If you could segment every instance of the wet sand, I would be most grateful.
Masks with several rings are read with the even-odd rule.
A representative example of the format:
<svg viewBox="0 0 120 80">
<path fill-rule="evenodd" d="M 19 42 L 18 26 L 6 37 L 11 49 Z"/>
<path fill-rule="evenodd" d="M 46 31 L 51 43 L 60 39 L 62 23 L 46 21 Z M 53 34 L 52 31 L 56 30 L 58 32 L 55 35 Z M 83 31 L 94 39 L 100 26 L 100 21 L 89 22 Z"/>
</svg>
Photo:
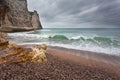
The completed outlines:
<svg viewBox="0 0 120 80">
<path fill-rule="evenodd" d="M 43 63 L 33 63 L 27 62 L 29 63 L 11 64 L 7 63 L 5 64 L 1 64 L 0 67 L 0 80 L 120 80 L 120 57 L 103 54 L 90 52 L 86 51 L 82 51 L 78 50 L 68 49 L 57 47 L 48 47 L 46 56 L 47 54 L 48 61 Z M 25 45 L 24 47 L 26 47 Z"/>
</svg>

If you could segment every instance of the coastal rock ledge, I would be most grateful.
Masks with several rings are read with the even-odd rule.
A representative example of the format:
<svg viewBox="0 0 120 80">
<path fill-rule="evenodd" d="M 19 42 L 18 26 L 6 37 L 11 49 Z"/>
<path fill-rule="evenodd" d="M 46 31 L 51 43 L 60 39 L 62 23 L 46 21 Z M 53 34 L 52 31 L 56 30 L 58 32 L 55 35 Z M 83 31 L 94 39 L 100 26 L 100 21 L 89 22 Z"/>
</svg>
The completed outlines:
<svg viewBox="0 0 120 80">
<path fill-rule="evenodd" d="M 38 13 L 36 11 L 32 12 L 28 11 L 27 4 L 27 0 L 0 0 L 0 31 L 7 32 L 13 32 L 26 31 L 40 29 L 42 29 L 42 27 L 40 22 Z"/>
<path fill-rule="evenodd" d="M 10 63 L 22 63 L 31 62 L 35 63 L 48 61 L 47 60 L 46 54 L 47 46 L 46 44 L 41 44 L 33 46 L 25 46 L 27 47 L 23 46 L 20 46 L 11 42 L 10 43 L 7 39 L 7 34 L 2 32 L 0 32 L 0 64 L 8 63 L 12 64 Z"/>
</svg>

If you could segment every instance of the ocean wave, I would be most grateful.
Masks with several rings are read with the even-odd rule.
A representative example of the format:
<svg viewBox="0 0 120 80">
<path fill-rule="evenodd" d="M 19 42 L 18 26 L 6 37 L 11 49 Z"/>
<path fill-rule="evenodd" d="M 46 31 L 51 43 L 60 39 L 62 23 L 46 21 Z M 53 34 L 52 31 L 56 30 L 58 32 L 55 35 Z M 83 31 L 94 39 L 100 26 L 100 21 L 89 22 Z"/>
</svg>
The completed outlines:
<svg viewBox="0 0 120 80">
<path fill-rule="evenodd" d="M 21 33 L 13 33 L 11 34 L 12 33 L 8 34 L 10 37 L 17 38 L 23 40 L 27 40 L 34 41 L 38 40 L 47 39 L 49 42 L 49 40 L 52 41 L 52 40 L 57 42 L 57 41 L 61 42 L 61 43 L 65 41 L 65 42 L 69 41 L 71 43 L 75 43 L 73 42 L 81 44 L 83 44 L 81 43 L 88 44 L 88 43 L 100 46 L 109 46 L 120 47 L 120 41 L 116 39 L 110 37 L 98 36 L 91 36 L 93 37 L 85 36 L 81 35 L 83 36 L 72 36 L 62 35 L 54 34 L 50 35 L 42 34 L 43 35 L 35 34 Z"/>
<path fill-rule="evenodd" d="M 56 34 L 38 34 L 22 33 L 9 33 L 8 36 L 14 38 L 14 40 L 16 43 L 23 44 L 32 44 L 45 43 L 51 46 L 58 46 L 68 48 L 83 50 L 97 52 L 105 53 L 110 54 L 120 55 L 120 40 L 112 37 L 104 36 L 95 35 L 91 36 L 81 35 L 77 35 L 61 34 L 62 35 Z"/>
<path fill-rule="evenodd" d="M 59 40 L 63 41 L 62 40 L 64 41 L 65 40 L 69 41 L 67 40 L 72 41 L 76 41 L 90 43 L 88 42 L 93 43 L 100 45 L 106 45 L 110 46 L 111 45 L 116 46 L 120 46 L 120 41 L 117 40 L 109 37 L 100 37 L 102 36 L 88 37 L 88 38 L 85 36 L 86 37 L 82 36 L 83 37 L 79 36 L 70 37 L 63 35 L 55 35 L 53 36 L 49 36 L 48 38 L 53 40 L 57 40 L 55 41 Z"/>
<path fill-rule="evenodd" d="M 70 40 L 64 35 L 55 35 L 52 37 L 53 36 L 49 36 L 50 39 L 63 40 Z"/>
</svg>

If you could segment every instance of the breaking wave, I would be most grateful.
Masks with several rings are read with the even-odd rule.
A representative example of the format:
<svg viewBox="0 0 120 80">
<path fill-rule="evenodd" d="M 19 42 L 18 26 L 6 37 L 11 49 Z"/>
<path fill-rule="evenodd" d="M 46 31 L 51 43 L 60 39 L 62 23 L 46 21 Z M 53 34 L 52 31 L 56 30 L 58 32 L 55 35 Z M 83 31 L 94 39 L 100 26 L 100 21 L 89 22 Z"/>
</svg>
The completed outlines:
<svg viewBox="0 0 120 80">
<path fill-rule="evenodd" d="M 75 49 L 90 51 L 94 52 L 103 53 L 114 55 L 120 55 L 120 39 L 112 37 L 107 36 L 91 35 L 93 36 L 79 35 L 61 34 L 41 34 L 38 32 L 39 33 L 34 33 L 28 32 L 30 33 L 10 33 L 8 34 L 10 38 L 11 42 L 12 41 L 14 40 L 16 43 L 23 44 L 32 44 L 45 43 L 51 46 L 56 46 L 68 48 Z"/>
</svg>

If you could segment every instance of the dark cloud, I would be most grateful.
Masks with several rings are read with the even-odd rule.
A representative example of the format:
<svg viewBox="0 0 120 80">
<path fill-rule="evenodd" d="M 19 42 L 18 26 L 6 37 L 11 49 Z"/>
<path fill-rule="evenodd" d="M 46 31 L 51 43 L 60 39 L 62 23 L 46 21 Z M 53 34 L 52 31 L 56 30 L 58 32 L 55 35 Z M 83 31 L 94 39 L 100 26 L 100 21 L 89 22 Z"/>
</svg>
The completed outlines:
<svg viewBox="0 0 120 80">
<path fill-rule="evenodd" d="M 29 10 L 33 10 L 35 9 L 39 12 L 42 22 L 43 26 L 48 27 L 80 27 L 120 27 L 120 0 L 36 0 L 28 0 L 28 4 Z"/>
</svg>

